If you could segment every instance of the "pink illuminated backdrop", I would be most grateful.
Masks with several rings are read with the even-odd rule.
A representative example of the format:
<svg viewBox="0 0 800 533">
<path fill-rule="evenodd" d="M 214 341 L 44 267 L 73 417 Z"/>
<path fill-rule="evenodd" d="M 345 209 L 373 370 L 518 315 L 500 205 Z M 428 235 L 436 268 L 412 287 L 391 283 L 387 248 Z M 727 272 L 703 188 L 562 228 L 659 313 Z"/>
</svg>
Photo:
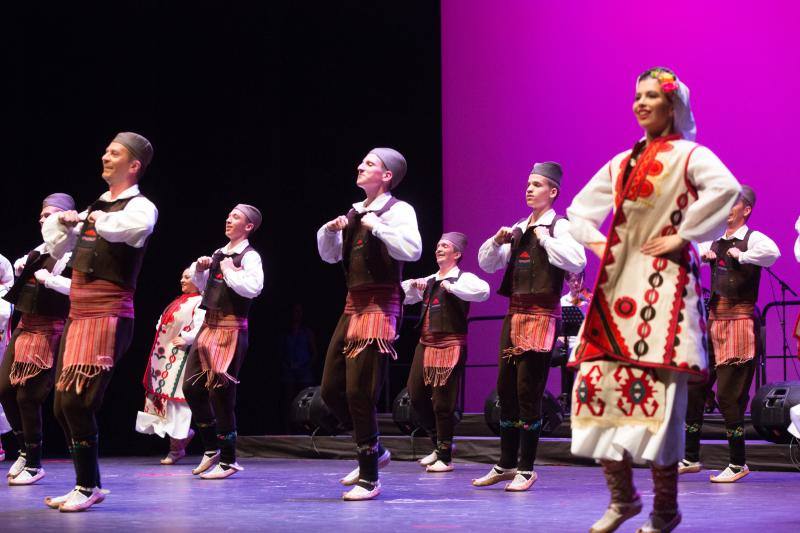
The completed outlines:
<svg viewBox="0 0 800 533">
<path fill-rule="evenodd" d="M 800 188 L 795 139 L 800 97 L 800 58 L 796 26 L 800 10 L 795 2 L 730 3 L 677 0 L 665 3 L 589 2 L 442 0 L 442 65 L 444 230 L 467 232 L 472 244 L 463 266 L 477 273 L 477 247 L 501 225 L 509 225 L 525 215 L 524 184 L 533 161 L 556 160 L 565 167 L 564 187 L 556 206 L 560 213 L 595 171 L 617 153 L 631 147 L 641 134 L 631 111 L 635 77 L 646 68 L 658 65 L 671 66 L 692 91 L 692 105 L 698 125 L 698 142 L 710 147 L 743 183 L 752 185 L 760 196 L 750 225 L 775 239 L 783 254 L 773 269 L 800 292 L 800 269 L 793 256 L 794 224 L 800 212 L 795 197 Z M 469 349 L 471 363 L 496 362 L 499 324 L 474 324 Z M 497 374 L 494 369 L 467 371 L 467 411 L 480 410 Z M 473 306 L 473 315 L 504 313 L 507 301 L 495 294 L 488 303 Z M 781 351 L 776 314 L 769 322 L 768 353 Z M 761 305 L 777 298 L 779 291 L 765 276 L 762 284 Z M 769 380 L 783 379 L 782 365 L 770 363 Z M 798 379 L 798 363 L 789 362 L 789 379 Z M 586 272 L 592 284 L 597 262 L 592 259 Z M 558 369 L 551 374 L 550 389 L 557 392 Z M 496 291 L 500 274 L 486 277 Z M 797 312 L 789 312 L 787 329 L 791 330 Z"/>
</svg>

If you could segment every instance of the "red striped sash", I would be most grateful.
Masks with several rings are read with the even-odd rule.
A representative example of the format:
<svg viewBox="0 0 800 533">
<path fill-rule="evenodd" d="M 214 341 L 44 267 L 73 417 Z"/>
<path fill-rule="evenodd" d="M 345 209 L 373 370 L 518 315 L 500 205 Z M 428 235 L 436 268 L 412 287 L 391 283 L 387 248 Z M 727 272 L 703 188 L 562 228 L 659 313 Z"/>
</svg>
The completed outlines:
<svg viewBox="0 0 800 533">
<path fill-rule="evenodd" d="M 117 326 L 119 317 L 130 318 L 134 317 L 133 300 L 133 291 L 104 280 L 90 278 L 86 274 L 73 270 L 70 294 L 70 322 L 65 343 L 63 358 L 63 368 L 56 384 L 57 391 L 67 391 L 74 387 L 76 393 L 80 394 L 86 385 L 101 372 L 113 368 Z"/>
<path fill-rule="evenodd" d="M 556 332 L 556 321 L 561 315 L 561 305 L 558 297 L 522 294 L 512 294 L 509 310 L 511 316 L 510 333 L 511 347 L 504 350 L 504 357 L 516 356 L 528 351 L 548 352 L 552 349 Z"/>
<path fill-rule="evenodd" d="M 423 359 L 423 376 L 425 385 L 438 386 L 445 385 L 455 367 L 459 361 L 462 346 L 466 346 L 467 338 L 465 334 L 447 333 L 433 333 L 429 331 L 429 317 L 426 312 L 423 322 L 420 343 L 424 346 Z"/>
<path fill-rule="evenodd" d="M 755 356 L 754 303 L 750 302 L 740 302 L 720 297 L 710 309 L 709 318 L 710 326 L 709 331 L 713 346 L 716 365 L 729 364 L 739 364 L 752 360 Z"/>
<path fill-rule="evenodd" d="M 207 389 L 216 388 L 225 386 L 228 382 L 239 383 L 237 379 L 227 372 L 236 352 L 239 331 L 248 329 L 248 319 L 232 315 L 226 315 L 216 311 L 207 311 L 202 330 L 196 339 L 197 351 L 201 366 L 201 372 L 188 378 L 194 382 L 205 376 Z"/>
<path fill-rule="evenodd" d="M 52 368 L 54 360 L 54 355 L 64 327 L 65 319 L 23 313 L 18 327 L 20 331 L 16 338 L 14 348 L 14 359 L 11 366 L 9 378 L 12 386 L 24 385 L 27 380 L 39 374 L 44 370 Z"/>
<path fill-rule="evenodd" d="M 397 336 L 396 329 L 402 306 L 401 287 L 394 285 L 365 285 L 350 290 L 347 295 L 344 314 L 350 315 L 350 320 L 345 338 L 345 345 L 344 352 L 347 357 L 355 357 L 370 345 L 374 343 L 378 348 L 380 353 L 389 354 L 394 360 L 398 357 L 392 345 Z"/>
</svg>

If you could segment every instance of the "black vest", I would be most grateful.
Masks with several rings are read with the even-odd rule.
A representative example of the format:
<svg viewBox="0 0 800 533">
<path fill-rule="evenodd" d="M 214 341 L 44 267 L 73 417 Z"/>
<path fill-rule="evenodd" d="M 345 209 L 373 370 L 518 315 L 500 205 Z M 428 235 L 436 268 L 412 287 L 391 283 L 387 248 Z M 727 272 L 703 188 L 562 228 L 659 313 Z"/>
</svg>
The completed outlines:
<svg viewBox="0 0 800 533">
<path fill-rule="evenodd" d="M 224 279 L 220 266 L 221 261 L 228 257 L 232 259 L 234 266 L 240 267 L 244 255 L 249 251 L 254 250 L 249 244 L 242 252 L 237 254 L 227 255 L 220 251 L 215 252 L 212 258 L 212 264 L 209 270 L 209 276 L 200 306 L 201 309 L 217 311 L 227 315 L 234 315 L 241 318 L 247 318 L 253 299 L 244 297 L 238 294 L 228 286 Z"/>
<path fill-rule="evenodd" d="M 373 236 L 370 230 L 361 224 L 361 219 L 367 212 L 359 213 L 352 209 L 347 214 L 348 223 L 343 232 L 343 258 L 342 263 L 345 273 L 348 289 L 368 284 L 400 284 L 402 278 L 403 262 L 392 259 L 385 244 L 379 239 Z M 388 211 L 398 200 L 392 196 L 382 208 L 372 212 L 379 217 Z"/>
<path fill-rule="evenodd" d="M 428 332 L 435 333 L 466 334 L 468 324 L 467 320 L 470 307 L 470 303 L 463 300 L 442 288 L 441 281 L 434 278 L 429 279 L 423 295 L 423 308 L 420 320 L 416 326 L 420 328 L 424 321 L 425 314 L 428 313 Z M 463 272 L 459 272 L 459 276 L 444 278 L 452 283 L 458 280 Z"/>
<path fill-rule="evenodd" d="M 17 310 L 23 313 L 50 317 L 67 318 L 69 311 L 69 296 L 61 294 L 54 290 L 49 289 L 37 282 L 34 275 L 36 271 L 43 268 L 51 272 L 57 261 L 49 254 L 41 254 L 35 249 L 28 254 L 25 265 L 15 284 L 3 298 L 15 305 Z M 60 275 L 67 277 L 71 277 L 71 270 L 68 266 Z"/>
<path fill-rule="evenodd" d="M 546 250 L 540 244 L 533 231 L 536 226 L 529 226 L 524 233 L 519 227 L 514 227 L 511 244 L 511 256 L 502 281 L 498 294 L 509 297 L 513 294 L 525 294 L 548 295 L 560 298 L 564 281 L 565 271 L 550 264 Z M 556 215 L 550 225 L 544 226 L 548 229 L 550 236 L 554 236 L 554 227 L 563 217 Z"/>
<path fill-rule="evenodd" d="M 84 273 L 91 277 L 108 281 L 128 289 L 135 289 L 137 280 L 142 264 L 149 237 L 141 248 L 135 248 L 124 243 L 113 243 L 106 240 L 97 233 L 94 224 L 90 224 L 87 219 L 83 224 L 82 230 L 75 246 L 70 264 L 73 270 Z M 107 202 L 99 199 L 88 208 L 87 217 L 93 210 L 100 210 L 106 212 L 117 212 L 122 210 L 134 197 Z"/>
<path fill-rule="evenodd" d="M 720 239 L 711 244 L 711 250 L 717 255 L 717 259 L 712 263 L 712 297 L 719 296 L 740 301 L 757 303 L 761 274 L 761 267 L 756 265 L 742 263 L 727 255 L 728 250 L 734 247 L 743 252 L 747 251 L 749 240 L 752 230 L 748 229 L 744 239 Z"/>
</svg>

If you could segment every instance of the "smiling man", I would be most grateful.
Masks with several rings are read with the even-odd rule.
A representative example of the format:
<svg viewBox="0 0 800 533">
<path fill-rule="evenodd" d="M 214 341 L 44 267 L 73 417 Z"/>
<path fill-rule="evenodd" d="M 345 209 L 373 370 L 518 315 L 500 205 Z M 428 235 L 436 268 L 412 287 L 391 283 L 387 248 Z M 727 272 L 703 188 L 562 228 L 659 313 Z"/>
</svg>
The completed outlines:
<svg viewBox="0 0 800 533">
<path fill-rule="evenodd" d="M 366 198 L 354 204 L 348 213 L 326 223 L 317 232 L 318 251 L 322 259 L 329 263 L 343 262 L 348 291 L 344 311 L 333 334 L 326 356 L 321 389 L 323 399 L 342 423 L 352 422 L 359 466 L 339 481 L 343 484 L 354 487 L 343 495 L 344 500 L 365 500 L 375 498 L 381 492 L 377 469 L 389 463 L 390 453 L 379 444 L 376 404 L 382 387 L 387 357 L 396 358 L 393 344 L 397 336 L 403 297 L 401 286 L 403 263 L 418 260 L 421 254 L 421 240 L 413 207 L 395 198 L 391 193 L 406 175 L 407 165 L 403 155 L 391 148 L 375 148 L 366 155 L 358 166 L 356 184 L 364 191 Z"/>
<path fill-rule="evenodd" d="M 548 376 L 557 327 L 561 312 L 560 299 L 566 272 L 581 272 L 587 261 L 582 247 L 570 234 L 568 220 L 556 214 L 552 206 L 559 194 L 563 171 L 559 164 L 553 162 L 535 163 L 529 175 L 525 196 L 531 214 L 511 227 L 502 227 L 482 245 L 479 251 L 479 266 L 488 273 L 506 268 L 499 294 L 510 298 L 509 310 L 502 327 L 497 386 L 501 409 L 501 459 L 488 474 L 472 481 L 475 486 L 491 485 L 504 480 L 512 480 L 506 487 L 507 491 L 524 491 L 529 489 L 538 477 L 533 469 L 542 424 L 541 402 Z"/>
<path fill-rule="evenodd" d="M 132 339 L 134 319 L 133 299 L 148 240 L 153 231 L 158 215 L 156 207 L 139 192 L 138 183 L 153 157 L 153 147 L 147 139 L 136 133 L 124 132 L 118 134 L 107 147 L 102 158 L 102 177 L 108 185 L 108 190 L 86 210 L 80 213 L 73 210 L 63 211 L 46 219 L 42 228 L 47 253 L 58 259 L 71 250 L 72 279 L 70 293 L 70 309 L 58 358 L 54 410 L 69 443 L 75 467 L 77 482 L 74 490 L 63 496 L 47 498 L 46 504 L 63 512 L 83 511 L 106 497 L 100 488 L 98 458 L 98 430 L 95 415 L 100 406 L 117 362 L 127 350 Z"/>
<path fill-rule="evenodd" d="M 458 269 L 467 244 L 467 236 L 458 232 L 443 233 L 437 244 L 435 254 L 439 270 L 425 278 L 405 280 L 402 284 L 406 306 L 423 301 L 420 323 L 421 331 L 420 339 L 414 354 L 407 386 L 412 405 L 421 418 L 423 428 L 427 431 L 434 444 L 434 451 L 419 462 L 428 472 L 435 473 L 451 472 L 454 468 L 452 457 L 452 442 L 455 422 L 454 415 L 459 392 L 459 386 L 466 358 L 468 316 L 471 302 L 482 302 L 489 298 L 490 286 L 475 275 Z"/>
<path fill-rule="evenodd" d="M 205 452 L 200 463 L 192 472 L 204 479 L 224 479 L 243 469 L 236 461 L 235 451 L 237 434 L 235 407 L 239 371 L 248 349 L 248 315 L 253 298 L 259 296 L 263 288 L 264 278 L 261 257 L 249 243 L 249 236 L 261 226 L 262 214 L 255 206 L 239 203 L 229 212 L 225 226 L 225 235 L 230 241 L 211 256 L 201 256 L 190 268 L 190 275 L 195 286 L 204 293 L 200 308 L 207 310 L 204 321 L 188 356 L 183 391 L 203 443 Z"/>
</svg>

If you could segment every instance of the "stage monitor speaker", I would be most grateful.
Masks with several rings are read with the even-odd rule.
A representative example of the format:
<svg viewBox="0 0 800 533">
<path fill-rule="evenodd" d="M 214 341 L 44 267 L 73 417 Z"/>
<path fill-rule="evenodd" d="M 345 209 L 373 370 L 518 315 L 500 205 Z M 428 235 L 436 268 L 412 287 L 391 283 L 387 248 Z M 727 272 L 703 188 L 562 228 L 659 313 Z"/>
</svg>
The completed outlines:
<svg viewBox="0 0 800 533">
<path fill-rule="evenodd" d="M 322 399 L 320 386 L 312 386 L 304 389 L 294 398 L 291 408 L 291 424 L 296 430 L 313 435 L 336 435 L 345 429 Z"/>
<path fill-rule="evenodd" d="M 800 381 L 792 381 L 788 382 L 778 382 L 767 384 L 759 388 L 751 404 L 751 413 L 752 423 L 755 429 L 762 438 L 771 442 L 784 444 L 789 443 L 792 437 L 787 428 L 790 424 L 790 409 L 800 402 Z"/>
<path fill-rule="evenodd" d="M 403 388 L 393 401 L 392 410 L 392 414 L 393 420 L 402 433 L 406 435 L 423 436 L 429 435 L 422 425 L 421 419 L 415 409 L 413 408 L 407 388 Z M 454 415 L 455 422 L 456 424 L 461 421 L 463 414 L 459 408 L 456 408 Z"/>
<path fill-rule="evenodd" d="M 554 395 L 548 391 L 545 391 L 542 400 L 542 436 L 547 436 L 553 433 L 563 420 L 563 412 L 560 404 Z M 500 435 L 500 401 L 496 389 L 490 393 L 485 402 L 484 409 L 484 416 L 487 425 L 495 435 Z"/>
</svg>

